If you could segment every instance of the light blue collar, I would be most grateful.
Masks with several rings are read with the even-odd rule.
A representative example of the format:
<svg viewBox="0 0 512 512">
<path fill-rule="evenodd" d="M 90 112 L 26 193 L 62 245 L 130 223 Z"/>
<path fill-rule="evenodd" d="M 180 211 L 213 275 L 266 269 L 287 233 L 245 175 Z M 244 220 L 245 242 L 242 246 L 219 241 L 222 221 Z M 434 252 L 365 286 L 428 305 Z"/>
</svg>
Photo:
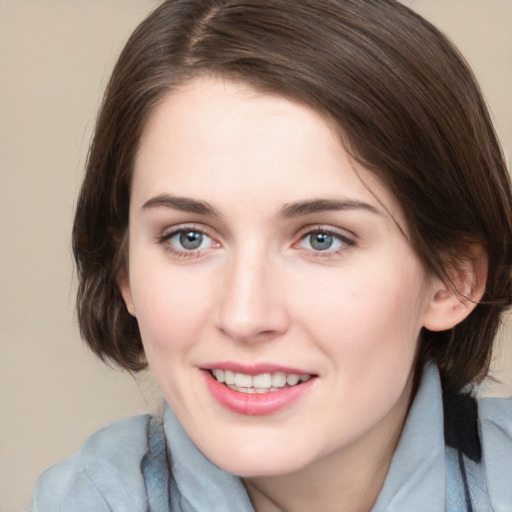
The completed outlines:
<svg viewBox="0 0 512 512">
<path fill-rule="evenodd" d="M 210 462 L 199 450 L 184 431 L 170 407 L 166 404 L 164 416 L 164 429 L 168 445 L 172 476 L 174 483 L 179 491 L 179 495 L 171 491 L 171 496 L 174 502 L 172 510 L 176 509 L 182 512 L 255 512 L 241 479 L 222 470 Z"/>
</svg>

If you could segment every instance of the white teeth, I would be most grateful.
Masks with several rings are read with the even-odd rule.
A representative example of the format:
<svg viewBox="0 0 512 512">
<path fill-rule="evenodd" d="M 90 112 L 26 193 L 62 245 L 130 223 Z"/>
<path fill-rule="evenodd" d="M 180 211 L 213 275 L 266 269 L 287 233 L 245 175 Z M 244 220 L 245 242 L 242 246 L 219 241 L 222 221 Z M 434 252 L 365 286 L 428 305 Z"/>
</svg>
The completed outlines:
<svg viewBox="0 0 512 512">
<path fill-rule="evenodd" d="M 252 375 L 234 372 L 228 370 L 214 369 L 212 373 L 216 380 L 221 383 L 225 383 L 230 388 L 237 391 L 247 393 L 263 393 L 275 391 L 286 386 L 290 387 L 305 382 L 312 377 L 308 374 L 298 375 L 300 374 L 287 374 L 283 372 L 269 373 L 264 373 L 252 376 Z"/>
<path fill-rule="evenodd" d="M 287 384 L 291 386 L 295 385 L 299 382 L 300 378 L 300 375 L 294 374 L 288 374 L 286 378 L 286 380 Z"/>
<path fill-rule="evenodd" d="M 235 376 L 234 372 L 227 370 L 224 373 L 224 382 L 229 385 L 231 385 L 235 384 Z"/>
<path fill-rule="evenodd" d="M 270 388 L 272 385 L 272 378 L 270 373 L 263 373 L 265 374 L 261 374 L 253 376 L 252 381 L 252 386 L 255 388 Z"/>
<path fill-rule="evenodd" d="M 252 376 L 240 373 L 235 373 L 235 382 L 234 384 L 238 387 L 252 388 L 253 386 L 253 378 Z"/>
<path fill-rule="evenodd" d="M 278 372 L 272 375 L 272 386 L 278 388 L 284 387 L 285 386 L 287 382 L 287 378 L 285 373 L 281 372 Z"/>
</svg>

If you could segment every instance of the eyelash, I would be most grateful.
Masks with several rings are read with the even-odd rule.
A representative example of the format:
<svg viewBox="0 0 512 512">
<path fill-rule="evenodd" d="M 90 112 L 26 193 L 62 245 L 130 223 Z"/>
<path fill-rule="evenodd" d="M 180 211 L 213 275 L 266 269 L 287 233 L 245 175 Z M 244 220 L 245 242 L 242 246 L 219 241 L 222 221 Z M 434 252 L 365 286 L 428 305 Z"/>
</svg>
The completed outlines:
<svg viewBox="0 0 512 512">
<path fill-rule="evenodd" d="M 202 227 L 191 225 L 183 225 L 164 233 L 158 237 L 157 243 L 161 245 L 165 246 L 165 250 L 180 258 L 198 258 L 204 255 L 203 249 L 190 249 L 192 250 L 179 249 L 170 242 L 174 236 L 187 233 L 197 233 L 203 236 L 210 238 L 215 244 L 220 245 L 213 237 L 209 235 L 207 231 Z"/>
<path fill-rule="evenodd" d="M 299 235 L 298 241 L 293 243 L 292 247 L 314 255 L 309 257 L 322 258 L 326 258 L 338 255 L 347 251 L 356 244 L 355 240 L 329 227 L 319 226 L 305 228 Z M 216 241 L 214 237 L 209 235 L 207 231 L 202 227 L 191 225 L 183 225 L 164 233 L 158 237 L 157 243 L 165 247 L 165 250 L 180 258 L 198 258 L 204 255 L 204 249 L 179 249 L 170 242 L 175 236 L 187 233 L 197 233 L 202 236 L 206 236 L 212 240 L 213 244 L 219 247 L 220 243 Z M 322 250 L 303 248 L 299 247 L 307 238 L 317 234 L 321 234 L 331 237 L 339 242 L 341 246 L 334 250 L 330 249 Z"/>
<path fill-rule="evenodd" d="M 310 249 L 302 249 L 312 255 L 313 253 L 315 258 L 326 258 L 340 255 L 356 245 L 356 241 L 353 239 L 330 227 L 322 226 L 316 226 L 312 227 L 308 227 L 299 234 L 299 240 L 293 244 L 293 247 L 297 247 L 306 240 L 313 235 L 318 234 L 326 235 L 339 241 L 341 245 L 339 248 L 335 249 L 318 250 Z"/>
</svg>

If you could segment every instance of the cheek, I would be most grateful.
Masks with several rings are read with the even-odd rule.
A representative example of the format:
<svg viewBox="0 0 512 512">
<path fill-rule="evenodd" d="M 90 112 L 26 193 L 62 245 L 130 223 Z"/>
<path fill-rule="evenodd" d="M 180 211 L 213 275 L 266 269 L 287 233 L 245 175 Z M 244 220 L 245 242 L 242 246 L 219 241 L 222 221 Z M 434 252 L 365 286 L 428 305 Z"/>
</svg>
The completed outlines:
<svg viewBox="0 0 512 512">
<path fill-rule="evenodd" d="M 395 359 L 406 361 L 413 357 L 421 325 L 423 302 L 423 283 L 421 269 L 415 260 L 391 260 L 380 268 L 366 264 L 345 269 L 337 274 L 333 272 L 330 278 L 316 283 L 308 283 L 294 290 L 293 296 L 297 302 L 298 316 L 326 351 L 336 354 L 345 361 L 367 361 L 373 359 L 384 361 Z"/>
<path fill-rule="evenodd" d="M 193 342 L 198 336 L 198 331 L 204 328 L 206 320 L 211 317 L 210 311 L 212 306 L 211 295 L 211 288 L 212 284 L 211 275 L 208 280 L 198 272 L 185 272 L 181 269 L 174 270 L 168 265 L 146 264 L 140 270 L 134 261 L 131 276 L 131 288 L 141 335 L 148 356 L 153 352 L 174 352 Z"/>
<path fill-rule="evenodd" d="M 179 410 L 188 393 L 194 393 L 190 380 L 192 376 L 187 370 L 190 366 L 190 359 L 198 341 L 203 338 L 211 312 L 210 290 L 202 283 L 202 279 L 189 276 L 185 277 L 182 272 L 170 271 L 168 265 L 163 265 L 159 270 L 157 266 L 144 265 L 140 274 L 134 264 L 132 275 L 132 293 L 145 354 L 151 370 L 166 399 L 175 410 Z"/>
</svg>

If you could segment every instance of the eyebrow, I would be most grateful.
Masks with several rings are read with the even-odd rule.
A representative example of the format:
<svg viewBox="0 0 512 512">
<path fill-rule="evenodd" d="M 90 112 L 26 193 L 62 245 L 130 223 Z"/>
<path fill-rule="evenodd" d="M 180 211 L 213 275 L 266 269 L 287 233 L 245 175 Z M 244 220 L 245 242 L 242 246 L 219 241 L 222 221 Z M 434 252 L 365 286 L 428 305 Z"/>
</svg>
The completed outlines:
<svg viewBox="0 0 512 512">
<path fill-rule="evenodd" d="M 166 194 L 162 194 L 150 199 L 144 203 L 141 209 L 142 211 L 154 208 L 168 208 L 185 212 L 193 213 L 220 218 L 221 214 L 211 205 L 207 202 L 190 198 L 173 196 Z"/>
<path fill-rule="evenodd" d="M 376 214 L 380 214 L 379 210 L 373 206 L 364 202 L 352 200 L 315 199 L 313 200 L 302 201 L 286 204 L 281 210 L 278 216 L 280 218 L 292 218 L 329 211 L 351 210 L 360 209 Z"/>
<path fill-rule="evenodd" d="M 284 219 L 293 218 L 329 211 L 334 211 L 362 209 L 372 213 L 381 214 L 374 206 L 364 202 L 352 200 L 315 199 L 288 203 L 283 206 L 278 214 L 278 218 Z M 162 194 L 150 199 L 144 203 L 141 209 L 146 210 L 156 208 L 166 208 L 218 218 L 222 217 L 219 211 L 208 202 L 185 197 L 178 197 L 166 194 Z"/>
</svg>

